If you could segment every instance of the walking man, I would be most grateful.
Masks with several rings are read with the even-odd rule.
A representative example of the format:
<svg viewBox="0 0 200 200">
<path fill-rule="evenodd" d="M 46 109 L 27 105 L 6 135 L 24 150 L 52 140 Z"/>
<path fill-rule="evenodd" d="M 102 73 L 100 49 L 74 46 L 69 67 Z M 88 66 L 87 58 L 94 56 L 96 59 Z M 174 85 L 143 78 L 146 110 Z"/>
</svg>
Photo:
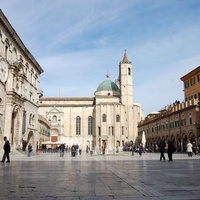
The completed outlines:
<svg viewBox="0 0 200 200">
<path fill-rule="evenodd" d="M 4 147 L 4 154 L 1 162 L 4 163 L 6 158 L 7 158 L 7 159 L 6 163 L 10 163 L 10 159 L 9 155 L 10 151 L 10 145 L 9 141 L 8 141 L 6 136 L 4 136 L 4 142 L 5 140 Z"/>
<path fill-rule="evenodd" d="M 162 161 L 162 158 L 165 162 L 165 158 L 164 154 L 166 146 L 165 141 L 162 139 L 161 139 L 159 144 L 160 150 L 160 161 Z"/>
</svg>

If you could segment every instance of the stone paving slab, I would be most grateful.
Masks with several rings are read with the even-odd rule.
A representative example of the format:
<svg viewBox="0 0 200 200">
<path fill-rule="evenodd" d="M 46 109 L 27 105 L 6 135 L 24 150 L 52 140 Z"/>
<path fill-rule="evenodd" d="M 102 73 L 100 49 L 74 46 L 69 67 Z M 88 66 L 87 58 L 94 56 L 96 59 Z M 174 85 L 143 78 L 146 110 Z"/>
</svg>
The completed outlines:
<svg viewBox="0 0 200 200">
<path fill-rule="evenodd" d="M 25 154 L 21 154 L 17 152 L 11 152 L 11 163 L 1 163 L 0 168 L 0 199 L 5 200 L 55 200 L 60 200 L 64 199 L 71 200 L 111 200 L 124 200 L 176 200 L 200 200 L 200 157 L 199 155 L 188 158 L 186 154 L 174 154 L 174 162 L 159 162 L 159 154 L 147 153 L 141 157 L 137 154 L 131 157 L 131 152 L 125 152 L 117 155 L 97 156 L 91 156 L 84 152 L 76 157 L 72 157 L 68 152 L 64 157 L 60 157 L 58 153 L 42 153 L 29 157 Z"/>
</svg>

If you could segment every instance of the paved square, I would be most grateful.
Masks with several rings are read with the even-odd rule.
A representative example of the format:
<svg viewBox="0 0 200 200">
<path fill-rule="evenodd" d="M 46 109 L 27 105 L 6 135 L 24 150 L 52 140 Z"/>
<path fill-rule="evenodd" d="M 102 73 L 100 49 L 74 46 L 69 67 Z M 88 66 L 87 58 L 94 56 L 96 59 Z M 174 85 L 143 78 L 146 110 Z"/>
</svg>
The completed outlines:
<svg viewBox="0 0 200 200">
<path fill-rule="evenodd" d="M 124 152 L 114 155 L 95 155 L 91 156 L 84 152 L 80 155 L 73 157 L 68 152 L 64 157 L 60 157 L 58 153 L 42 153 L 29 157 L 26 155 L 16 152 L 11 153 L 11 163 L 1 163 L 0 168 L 0 199 L 5 200 L 17 200 L 22 199 L 33 200 L 99 200 L 122 199 L 127 200 L 131 199 L 136 200 L 187 200 L 200 200 L 200 156 L 198 155 L 188 158 L 186 154 L 174 154 L 174 162 L 165 161 L 159 162 L 159 153 L 146 153 L 139 157 L 138 153 L 131 157 L 131 152 Z"/>
</svg>

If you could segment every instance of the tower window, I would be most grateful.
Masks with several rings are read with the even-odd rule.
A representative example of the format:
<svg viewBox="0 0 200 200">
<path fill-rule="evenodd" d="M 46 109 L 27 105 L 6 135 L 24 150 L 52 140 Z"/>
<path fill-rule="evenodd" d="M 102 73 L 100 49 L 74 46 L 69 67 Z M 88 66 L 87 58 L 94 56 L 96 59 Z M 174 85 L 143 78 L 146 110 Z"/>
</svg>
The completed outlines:
<svg viewBox="0 0 200 200">
<path fill-rule="evenodd" d="M 103 122 L 106 122 L 106 116 L 107 115 L 103 114 L 102 119 Z"/>
<path fill-rule="evenodd" d="M 120 115 L 116 115 L 116 122 L 120 122 Z"/>
<path fill-rule="evenodd" d="M 128 75 L 131 75 L 131 68 L 128 68 Z"/>
</svg>

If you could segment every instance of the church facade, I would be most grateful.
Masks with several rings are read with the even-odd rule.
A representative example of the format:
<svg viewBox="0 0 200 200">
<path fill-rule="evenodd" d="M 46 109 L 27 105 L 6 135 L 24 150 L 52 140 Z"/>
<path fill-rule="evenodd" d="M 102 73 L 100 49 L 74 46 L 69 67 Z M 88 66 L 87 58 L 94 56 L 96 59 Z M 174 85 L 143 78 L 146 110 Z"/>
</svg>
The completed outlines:
<svg viewBox="0 0 200 200">
<path fill-rule="evenodd" d="M 100 153 L 103 149 L 108 152 L 117 150 L 121 148 L 127 143 L 134 143 L 136 139 L 138 132 L 137 126 L 139 121 L 143 118 L 143 111 L 140 104 L 133 101 L 133 77 L 132 64 L 128 59 L 126 52 L 125 51 L 123 59 L 119 64 L 119 76 L 115 82 L 111 81 L 109 77 L 100 84 L 95 92 L 95 96 L 90 98 L 83 97 L 77 98 L 49 98 L 41 97 L 39 103 L 39 115 L 44 116 L 51 126 L 51 142 L 62 142 L 69 146 L 74 144 L 78 144 L 80 148 L 84 149 L 88 147 Z M 42 142 L 40 139 L 40 146 Z"/>
</svg>

